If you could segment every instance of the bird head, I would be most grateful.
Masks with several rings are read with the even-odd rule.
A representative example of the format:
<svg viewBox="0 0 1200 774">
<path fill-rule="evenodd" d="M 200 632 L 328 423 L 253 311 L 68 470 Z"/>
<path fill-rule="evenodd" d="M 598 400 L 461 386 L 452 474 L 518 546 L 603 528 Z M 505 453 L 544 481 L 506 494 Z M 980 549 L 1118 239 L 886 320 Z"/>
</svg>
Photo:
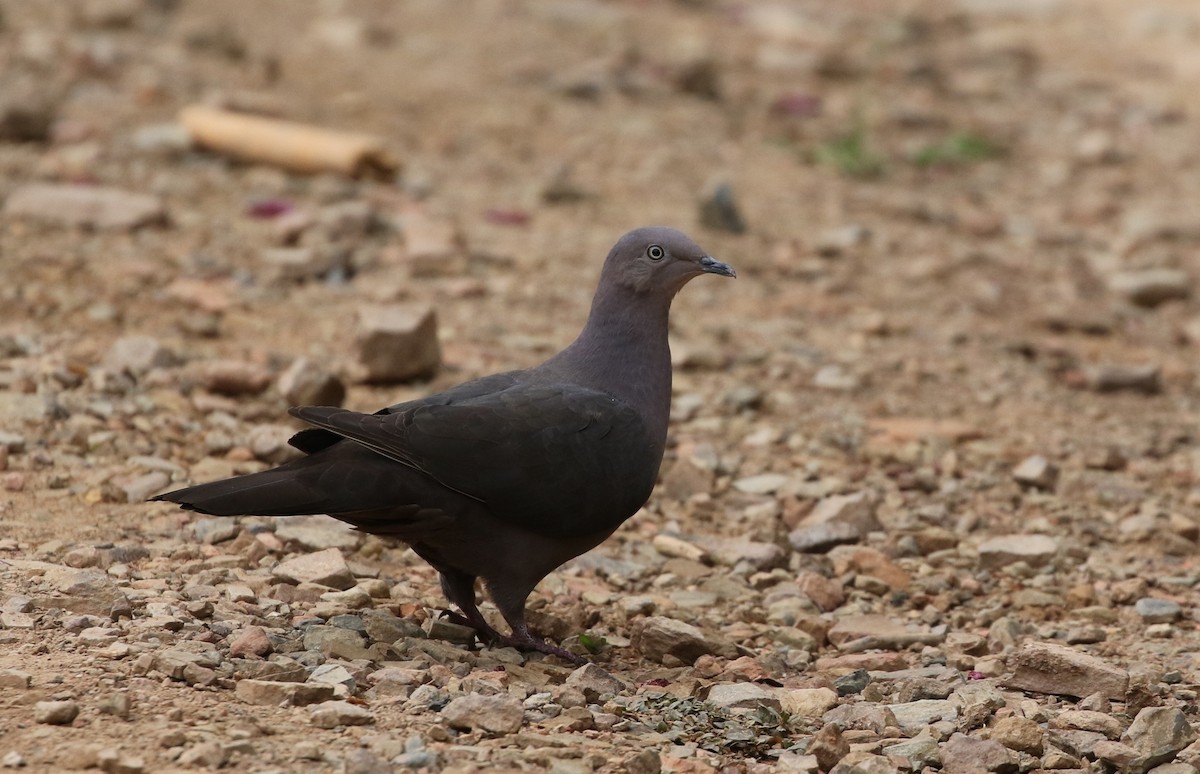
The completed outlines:
<svg viewBox="0 0 1200 774">
<path fill-rule="evenodd" d="M 691 279 L 702 274 L 712 274 L 734 278 L 737 274 L 732 267 L 713 258 L 682 232 L 668 227 L 646 227 L 631 231 L 619 239 L 608 256 L 603 270 L 608 281 L 640 293 L 663 294 L 669 299 Z"/>
</svg>

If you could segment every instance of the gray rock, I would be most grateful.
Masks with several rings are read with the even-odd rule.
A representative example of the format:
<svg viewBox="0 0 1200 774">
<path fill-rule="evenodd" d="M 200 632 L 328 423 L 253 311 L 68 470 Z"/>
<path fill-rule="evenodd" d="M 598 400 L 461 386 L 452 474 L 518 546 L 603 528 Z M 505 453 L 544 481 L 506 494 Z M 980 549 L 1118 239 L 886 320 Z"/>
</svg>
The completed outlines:
<svg viewBox="0 0 1200 774">
<path fill-rule="evenodd" d="M 1103 739 L 1094 744 L 1093 753 L 1097 759 L 1110 765 L 1120 771 L 1133 772 L 1140 772 L 1145 770 L 1145 765 L 1138 750 L 1120 742 Z"/>
<path fill-rule="evenodd" d="M 306 628 L 303 641 L 305 650 L 316 651 L 328 657 L 352 658 L 357 657 L 365 650 L 365 638 L 363 634 L 354 630 L 331 626 L 314 625 Z"/>
<path fill-rule="evenodd" d="M 900 729 L 910 734 L 915 734 L 932 724 L 939 721 L 955 721 L 958 717 L 958 706 L 949 700 L 927 699 L 899 704 L 892 704 L 887 707 L 894 716 Z"/>
<path fill-rule="evenodd" d="M 997 774 L 1015 774 L 1018 770 L 1018 763 L 1014 756 L 999 742 L 971 737 L 961 733 L 954 733 L 943 746 L 941 752 L 944 774 L 982 774 L 993 771 Z"/>
<path fill-rule="evenodd" d="M 315 683 L 278 682 L 273 680 L 243 679 L 236 682 L 235 691 L 237 698 L 246 703 L 256 705 L 285 706 L 302 706 L 332 700 L 334 696 L 334 689 L 333 685 Z"/>
<path fill-rule="evenodd" d="M 353 693 L 356 688 L 356 681 L 352 673 L 340 664 L 332 663 L 326 663 L 316 667 L 309 676 L 308 682 L 343 686 Z"/>
<path fill-rule="evenodd" d="M 969 682 L 955 689 L 950 699 L 960 707 L 960 729 L 967 730 L 985 725 L 999 708 L 1004 707 L 1006 703 L 1003 694 L 994 687 L 984 682 Z"/>
<path fill-rule="evenodd" d="M 272 383 L 273 375 L 269 368 L 254 362 L 228 359 L 203 361 L 193 370 L 193 375 L 199 385 L 213 393 L 229 396 L 256 395 L 264 391 Z"/>
<path fill-rule="evenodd" d="M 199 541 L 209 544 L 215 544 L 231 540 L 240 533 L 241 527 L 234 519 L 226 518 L 203 518 L 193 522 L 190 526 L 192 532 Z"/>
<path fill-rule="evenodd" d="M 1010 716 L 998 719 L 991 729 L 991 738 L 1009 749 L 1040 756 L 1044 750 L 1045 731 L 1038 723 L 1026 717 L 1014 716 Z"/>
<path fill-rule="evenodd" d="M 99 186 L 88 186 L 65 184 L 34 183 L 20 187 L 11 194 L 5 203 L 5 212 L 10 216 L 30 218 L 68 226 L 107 229 L 131 230 L 146 225 L 162 222 L 165 218 L 165 211 L 158 197 Z"/>
<path fill-rule="evenodd" d="M 165 489 L 170 482 L 170 477 L 162 471 L 151 471 L 126 480 L 122 486 L 127 502 L 132 503 L 143 503 L 153 495 Z"/>
<path fill-rule="evenodd" d="M 475 693 L 470 693 L 454 699 L 442 709 L 441 715 L 445 723 L 453 728 L 468 730 L 480 730 L 493 735 L 507 735 L 519 731 L 524 719 L 524 711 L 520 702 L 514 698 L 506 695 L 483 695 Z"/>
<path fill-rule="evenodd" d="M 1135 610 L 1144 623 L 1150 624 L 1171 623 L 1179 619 L 1183 612 L 1180 605 L 1170 600 L 1148 597 L 1143 597 L 1136 602 Z"/>
<path fill-rule="evenodd" d="M 721 708 L 754 710 L 760 707 L 766 707 L 778 711 L 781 707 L 780 700 L 774 691 L 756 683 L 720 683 L 709 686 L 702 695 L 703 699 Z"/>
<path fill-rule="evenodd" d="M 1084 381 L 1088 389 L 1101 393 L 1122 391 L 1139 392 L 1145 394 L 1157 394 L 1162 390 L 1161 367 L 1155 363 L 1137 365 L 1115 364 L 1103 364 L 1087 366 L 1083 370 Z"/>
<path fill-rule="evenodd" d="M 1147 707 L 1140 710 L 1132 723 L 1122 736 L 1121 740 L 1137 750 L 1144 757 L 1147 768 L 1173 760 L 1178 753 L 1197 740 L 1197 733 L 1190 725 L 1184 713 L 1177 707 Z"/>
<path fill-rule="evenodd" d="M 567 677 L 565 684 L 581 691 L 589 702 L 596 703 L 608 695 L 621 693 L 627 688 L 626 684 L 599 666 L 590 663 L 582 666 L 575 670 Z"/>
<path fill-rule="evenodd" d="M 436 314 L 432 308 L 398 304 L 383 306 L 370 306 L 360 310 L 357 339 L 357 363 L 362 381 L 380 383 L 400 382 L 432 375 L 439 368 L 441 355 L 438 339 Z"/>
<path fill-rule="evenodd" d="M 699 219 L 702 225 L 711 229 L 738 234 L 746 233 L 747 227 L 735 199 L 732 187 L 727 183 L 722 182 L 717 184 L 705 195 L 700 204 Z"/>
<path fill-rule="evenodd" d="M 937 740 L 926 736 L 919 736 L 910 740 L 884 747 L 882 751 L 887 757 L 901 757 L 909 760 L 911 771 L 919 771 L 929 766 L 940 767 L 942 762 L 939 746 Z"/>
<path fill-rule="evenodd" d="M 345 398 L 346 388 L 342 381 L 334 374 L 326 370 L 313 360 L 302 357 L 296 359 L 280 376 L 277 382 L 277 388 L 291 406 L 303 405 L 341 406 Z"/>
<path fill-rule="evenodd" d="M 789 535 L 789 542 L 799 552 L 821 552 L 842 544 L 857 542 L 871 532 L 883 530 L 876 515 L 877 501 L 867 490 L 848 495 L 833 495 L 822 499 Z"/>
<path fill-rule="evenodd" d="M 992 569 L 1009 565 L 1021 561 L 1032 567 L 1042 567 L 1055 558 L 1059 549 L 1059 542 L 1050 536 L 1037 534 L 1018 534 L 990 538 L 981 543 L 978 549 L 980 567 Z"/>
<path fill-rule="evenodd" d="M 302 516 L 277 519 L 275 535 L 286 544 L 293 545 L 312 551 L 320 551 L 328 549 L 355 550 L 363 539 L 362 533 L 356 532 L 345 524 L 323 516 Z"/>
<path fill-rule="evenodd" d="M 79 706 L 75 701 L 66 700 L 62 701 L 39 701 L 34 704 L 34 717 L 36 722 L 51 725 L 67 725 L 73 722 L 79 713 Z"/>
<path fill-rule="evenodd" d="M 298 556 L 282 561 L 272 569 L 272 575 L 278 578 L 297 583 L 313 583 L 341 590 L 349 589 L 355 585 L 355 579 L 340 551 L 335 547 L 313 553 Z"/>
<path fill-rule="evenodd" d="M 130 609 L 129 601 L 121 590 L 116 587 L 112 580 L 106 573 L 92 569 L 77 569 L 66 567 L 51 567 L 44 572 L 43 579 L 57 592 L 54 596 L 36 598 L 36 604 L 42 608 L 58 607 L 74 613 L 109 618 L 114 615 L 127 614 Z"/>
<path fill-rule="evenodd" d="M 1123 730 L 1121 723 L 1115 718 L 1106 713 L 1087 710 L 1066 710 L 1058 714 L 1054 719 L 1054 725 L 1061 728 L 1089 731 L 1102 734 L 1110 739 L 1116 739 L 1120 737 Z"/>
<path fill-rule="evenodd" d="M 821 771 L 828 771 L 832 769 L 844 758 L 850 753 L 850 744 L 844 737 L 838 724 L 830 723 L 822 727 L 812 738 L 806 750 L 806 754 L 814 756 Z"/>
<path fill-rule="evenodd" d="M 1041 693 L 1072 696 L 1081 698 L 1099 692 L 1113 699 L 1124 700 L 1129 681 L 1129 674 L 1124 670 L 1111 665 L 1099 658 L 1062 645 L 1047 643 L 1027 642 L 1015 655 L 1012 665 L 1015 669 L 1013 675 L 1003 684 L 1007 687 Z"/>
<path fill-rule="evenodd" d="M 1012 472 L 1014 480 L 1023 485 L 1044 490 L 1052 490 L 1056 485 L 1059 474 L 1059 469 L 1042 455 L 1034 455 L 1025 459 L 1014 468 Z"/>
<path fill-rule="evenodd" d="M 697 627 L 671 618 L 658 616 L 644 619 L 636 630 L 633 645 L 645 658 L 662 663 L 691 664 L 702 655 L 733 655 L 735 648 L 710 637 Z"/>
<path fill-rule="evenodd" d="M 143 335 L 129 335 L 117 339 L 102 360 L 102 366 L 107 370 L 119 373 L 128 373 L 138 377 L 153 369 L 169 367 L 175 364 L 177 360 L 173 352 L 165 347 L 155 337 Z"/>
<path fill-rule="evenodd" d="M 374 717 L 371 712 L 363 707 L 344 701 L 334 701 L 321 702 L 310 710 L 310 722 L 318 728 L 331 729 L 339 726 L 366 725 L 374 723 Z"/>
<path fill-rule="evenodd" d="M 20 670 L 12 669 L 4 669 L 0 671 L 0 689 L 15 689 L 19 690 L 24 689 L 28 689 L 32 683 L 32 678 L 31 674 Z"/>
<path fill-rule="evenodd" d="M 1110 289 L 1125 299 L 1139 306 L 1154 307 L 1170 300 L 1187 298 L 1191 293 L 1191 282 L 1187 272 L 1171 269 L 1141 269 L 1119 272 L 1113 275 L 1109 282 Z"/>
</svg>

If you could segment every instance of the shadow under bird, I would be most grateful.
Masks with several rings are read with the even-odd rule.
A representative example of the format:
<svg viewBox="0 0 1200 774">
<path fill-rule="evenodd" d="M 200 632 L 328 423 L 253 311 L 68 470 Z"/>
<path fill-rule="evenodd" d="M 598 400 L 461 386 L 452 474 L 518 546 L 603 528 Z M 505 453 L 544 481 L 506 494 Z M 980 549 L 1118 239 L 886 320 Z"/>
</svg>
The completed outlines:
<svg viewBox="0 0 1200 774">
<path fill-rule="evenodd" d="M 481 640 L 552 654 L 579 664 L 580 657 L 530 634 L 525 619 L 525 603 L 536 584 L 554 569 L 601 543 L 648 500 L 658 475 L 667 437 L 672 375 L 668 338 L 668 314 L 673 297 L 687 282 L 703 273 L 735 278 L 733 267 L 714 259 L 684 234 L 667 227 L 637 228 L 619 239 L 606 258 L 585 328 L 568 347 L 536 367 L 482 377 L 440 393 L 366 414 L 332 407 L 294 407 L 289 413 L 311 425 L 289 441 L 307 456 L 266 471 L 177 490 L 155 497 L 204 514 L 276 516 L 327 514 L 365 532 L 402 540 L 439 572 L 444 595 L 463 612 L 453 618 L 474 628 Z M 485 619 L 476 605 L 475 580 L 481 578 L 512 633 L 502 636 Z"/>
</svg>

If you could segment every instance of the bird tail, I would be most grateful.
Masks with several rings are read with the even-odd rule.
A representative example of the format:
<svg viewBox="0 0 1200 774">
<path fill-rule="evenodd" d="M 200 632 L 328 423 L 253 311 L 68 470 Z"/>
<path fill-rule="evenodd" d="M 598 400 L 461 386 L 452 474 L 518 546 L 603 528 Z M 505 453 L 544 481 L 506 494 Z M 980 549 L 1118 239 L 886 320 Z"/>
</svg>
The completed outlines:
<svg viewBox="0 0 1200 774">
<path fill-rule="evenodd" d="M 180 489 L 155 496 L 152 500 L 173 502 L 188 510 L 215 516 L 257 515 L 262 516 L 285 516 L 327 513 L 331 504 L 327 495 L 305 483 L 295 469 L 285 466 L 256 473 Z"/>
</svg>

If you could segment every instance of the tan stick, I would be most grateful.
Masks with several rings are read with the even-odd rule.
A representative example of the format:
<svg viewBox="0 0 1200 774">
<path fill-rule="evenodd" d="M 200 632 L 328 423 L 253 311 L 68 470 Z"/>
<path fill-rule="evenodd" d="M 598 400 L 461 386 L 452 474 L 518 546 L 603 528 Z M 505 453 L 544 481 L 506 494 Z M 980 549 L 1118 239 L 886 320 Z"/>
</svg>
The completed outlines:
<svg viewBox="0 0 1200 774">
<path fill-rule="evenodd" d="M 399 164 L 386 150 L 381 139 L 372 135 L 319 128 L 298 123 L 237 113 L 208 106 L 194 105 L 181 110 L 180 120 L 198 146 L 246 161 L 268 164 L 303 173 L 336 172 L 351 176 L 368 175 L 382 176 L 395 172 Z"/>
</svg>

